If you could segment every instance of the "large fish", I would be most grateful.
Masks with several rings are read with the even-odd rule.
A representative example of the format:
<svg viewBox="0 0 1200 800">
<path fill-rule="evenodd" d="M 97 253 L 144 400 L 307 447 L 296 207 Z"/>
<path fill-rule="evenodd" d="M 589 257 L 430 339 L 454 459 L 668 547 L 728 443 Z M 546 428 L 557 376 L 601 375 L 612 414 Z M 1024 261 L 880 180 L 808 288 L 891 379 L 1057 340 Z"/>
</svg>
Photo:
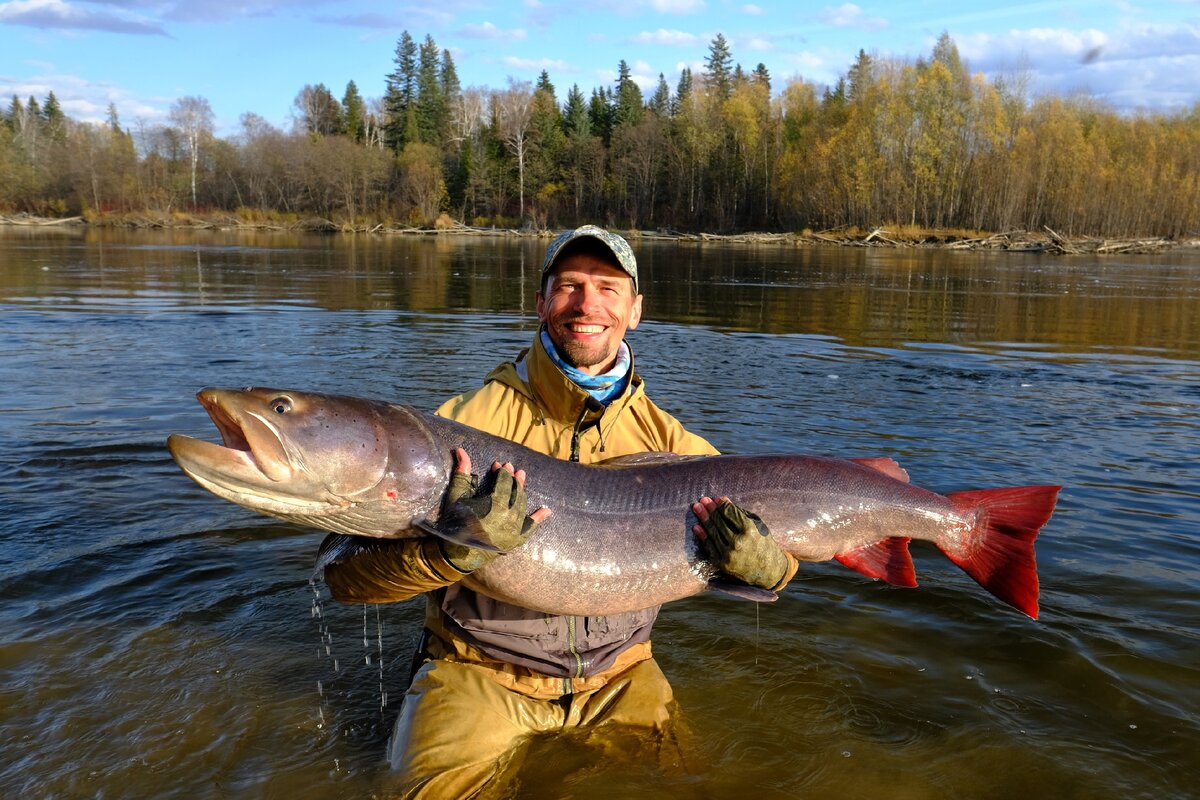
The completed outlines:
<svg viewBox="0 0 1200 800">
<path fill-rule="evenodd" d="M 474 590 L 519 606 L 555 614 L 604 615 L 662 604 L 715 587 L 734 591 L 708 561 L 693 534 L 690 505 L 702 496 L 727 496 L 761 517 L 782 547 L 802 561 L 837 560 L 863 574 L 901 586 L 916 586 L 909 539 L 929 540 L 991 593 L 1035 619 L 1039 610 L 1034 538 L 1052 513 L 1060 486 L 1037 486 L 958 492 L 944 496 L 910 485 L 893 461 L 878 458 L 861 462 L 796 455 L 682 457 L 659 453 L 630 456 L 591 466 L 558 460 L 465 426 L 400 405 L 356 398 L 259 388 L 240 390 L 205 389 L 198 396 L 222 435 L 224 446 L 174 434 L 167 445 L 183 471 L 212 493 L 257 512 L 352 537 L 394 538 L 429 535 L 415 523 L 436 518 L 453 466 L 453 448 L 463 447 L 478 465 L 507 461 L 528 472 L 529 509 L 544 505 L 554 511 L 524 545 L 463 579 Z M 746 588 L 745 596 L 767 595 Z"/>
</svg>

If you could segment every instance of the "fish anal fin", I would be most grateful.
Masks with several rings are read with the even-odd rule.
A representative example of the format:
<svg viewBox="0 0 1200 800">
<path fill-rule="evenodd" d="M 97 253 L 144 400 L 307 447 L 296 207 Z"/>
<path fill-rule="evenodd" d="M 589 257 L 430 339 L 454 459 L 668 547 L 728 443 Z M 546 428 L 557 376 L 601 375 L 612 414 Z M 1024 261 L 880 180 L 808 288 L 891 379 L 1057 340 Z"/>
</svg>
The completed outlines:
<svg viewBox="0 0 1200 800">
<path fill-rule="evenodd" d="M 891 537 L 875 543 L 861 546 L 834 556 L 835 560 L 865 576 L 875 579 L 881 579 L 893 585 L 910 588 L 917 586 L 914 564 L 908 549 L 909 537 Z"/>
<path fill-rule="evenodd" d="M 849 460 L 860 465 L 868 467 L 895 479 L 907 483 L 910 481 L 908 473 L 893 459 L 885 457 L 873 457 L 871 458 L 854 458 Z"/>
<path fill-rule="evenodd" d="M 779 598 L 775 592 L 741 583 L 712 578 L 708 583 L 708 589 L 733 597 L 758 602 L 774 602 Z"/>
</svg>

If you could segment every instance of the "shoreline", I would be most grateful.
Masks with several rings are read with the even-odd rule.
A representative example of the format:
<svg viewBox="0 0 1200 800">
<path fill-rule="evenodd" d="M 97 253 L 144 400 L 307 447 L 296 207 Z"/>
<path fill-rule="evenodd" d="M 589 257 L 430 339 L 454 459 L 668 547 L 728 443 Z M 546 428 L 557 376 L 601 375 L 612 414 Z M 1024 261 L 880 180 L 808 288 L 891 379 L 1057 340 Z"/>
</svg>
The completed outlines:
<svg viewBox="0 0 1200 800">
<path fill-rule="evenodd" d="M 751 232 L 734 234 L 688 233 L 670 230 L 631 230 L 613 229 L 632 241 L 661 241 L 766 244 L 798 247 L 824 245 L 856 247 L 913 248 L 976 251 L 1040 252 L 1069 255 L 1155 254 L 1184 249 L 1200 249 L 1200 237 L 1172 239 L 1161 237 L 1118 238 L 1063 236 L 1046 226 L 1040 231 L 987 232 L 914 228 L 910 226 L 879 226 L 869 231 L 845 227 L 818 231 L 786 232 Z M 187 214 L 175 212 L 168 214 L 137 214 L 109 215 L 89 220 L 84 217 L 48 218 L 26 214 L 0 215 L 0 225 L 31 227 L 74 226 L 137 229 L 233 230 L 418 236 L 509 236 L 533 238 L 550 238 L 556 231 L 526 229 L 473 227 L 458 223 L 443 214 L 432 227 L 395 226 L 383 223 L 371 224 L 338 223 L 315 216 L 288 222 L 243 220 L 232 214 Z"/>
</svg>

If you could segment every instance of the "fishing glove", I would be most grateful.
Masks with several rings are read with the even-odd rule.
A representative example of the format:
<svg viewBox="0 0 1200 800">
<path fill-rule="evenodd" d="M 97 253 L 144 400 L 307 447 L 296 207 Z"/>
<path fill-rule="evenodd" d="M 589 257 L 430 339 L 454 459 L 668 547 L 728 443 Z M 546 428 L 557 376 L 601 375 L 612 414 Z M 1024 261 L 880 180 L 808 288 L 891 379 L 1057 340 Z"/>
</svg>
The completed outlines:
<svg viewBox="0 0 1200 800">
<path fill-rule="evenodd" d="M 439 519 L 436 526 L 440 532 L 453 537 L 487 543 L 499 549 L 488 550 L 443 539 L 441 545 L 446 558 L 458 571 L 471 572 L 489 563 L 500 555 L 518 547 L 526 541 L 538 523 L 526 514 L 527 501 L 524 488 L 511 472 L 501 468 L 494 470 L 482 487 L 474 476 L 458 472 L 453 473 Z"/>
<path fill-rule="evenodd" d="M 770 535 L 767 527 L 759 517 L 726 500 L 721 502 L 702 525 L 708 537 L 703 542 L 708 558 L 725 574 L 759 588 L 772 589 L 783 579 L 789 568 L 788 557 Z"/>
</svg>

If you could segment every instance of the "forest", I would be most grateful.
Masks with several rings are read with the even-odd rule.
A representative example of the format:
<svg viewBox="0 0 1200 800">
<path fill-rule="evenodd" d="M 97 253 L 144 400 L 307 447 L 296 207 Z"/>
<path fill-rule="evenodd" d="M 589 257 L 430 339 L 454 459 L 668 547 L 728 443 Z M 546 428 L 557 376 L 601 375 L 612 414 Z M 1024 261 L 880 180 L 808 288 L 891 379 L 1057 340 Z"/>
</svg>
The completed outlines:
<svg viewBox="0 0 1200 800">
<path fill-rule="evenodd" d="M 124 124 L 113 106 L 103 124 L 66 117 L 56 96 L 15 98 L 0 113 L 0 211 L 119 224 L 140 215 L 223 214 L 248 223 L 323 219 L 339 225 L 429 226 L 439 219 L 472 226 L 544 229 L 594 222 L 617 228 L 690 232 L 790 231 L 889 226 L 993 232 L 1051 229 L 1070 236 L 1200 236 L 1200 104 L 1177 112 L 1122 114 L 1084 95 L 1030 97 L 1027 77 L 1019 73 L 989 80 L 970 72 L 950 35 L 943 33 L 927 58 L 887 59 L 861 52 L 833 87 L 794 77 L 777 87 L 764 63 L 743 70 L 720 33 L 711 42 L 701 71 L 683 70 L 674 88 L 660 75 L 654 92 L 643 92 L 622 60 L 614 85 L 561 91 L 544 71 L 534 82 L 509 78 L 503 87 L 461 87 L 451 54 L 427 35 L 420 43 L 406 32 L 398 40 L 382 98 L 364 98 L 352 80 L 339 97 L 323 84 L 302 86 L 295 97 L 290 131 L 246 111 L 235 134 L 218 138 L 211 106 L 203 96 L 179 97 L 164 124 Z"/>
</svg>

